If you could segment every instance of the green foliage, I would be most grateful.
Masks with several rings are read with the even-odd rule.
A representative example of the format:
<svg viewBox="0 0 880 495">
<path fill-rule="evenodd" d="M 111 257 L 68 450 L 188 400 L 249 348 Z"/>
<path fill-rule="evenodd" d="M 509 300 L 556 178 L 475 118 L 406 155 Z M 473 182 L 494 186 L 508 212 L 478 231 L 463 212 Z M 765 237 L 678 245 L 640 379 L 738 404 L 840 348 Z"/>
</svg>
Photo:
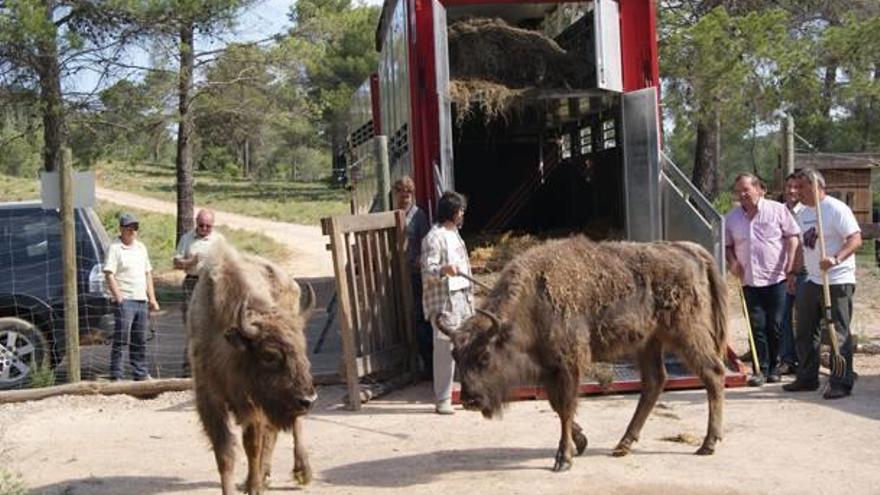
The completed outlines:
<svg viewBox="0 0 880 495">
<path fill-rule="evenodd" d="M 19 177 L 7 175 L 0 173 L 0 201 L 18 201 L 39 199 L 40 195 L 36 177 L 32 178 Z"/>
<path fill-rule="evenodd" d="M 30 388 L 42 388 L 54 386 L 56 382 L 56 377 L 53 369 L 50 365 L 48 361 L 39 364 L 33 363 L 30 379 Z"/>
<path fill-rule="evenodd" d="M 718 196 L 713 202 L 714 209 L 722 214 L 725 214 L 730 211 L 733 207 L 733 194 L 729 191 L 722 191 Z"/>
<path fill-rule="evenodd" d="M 296 223 L 317 225 L 319 219 L 336 214 L 348 213 L 349 205 L 346 191 L 333 189 L 322 183 L 275 180 L 230 179 L 210 172 L 197 172 L 194 187 L 195 201 L 198 205 L 255 216 Z M 175 201 L 174 166 L 164 164 L 108 162 L 101 165 L 99 171 L 103 186 L 113 189 L 126 190 L 169 201 Z"/>
<path fill-rule="evenodd" d="M 319 118 L 313 122 L 321 133 L 325 144 L 329 144 L 334 123 L 346 114 L 353 92 L 377 67 L 378 55 L 374 47 L 375 30 L 378 22 L 379 7 L 355 4 L 348 0 L 300 0 L 292 7 L 290 16 L 295 25 L 283 48 L 293 54 L 300 64 L 294 67 L 292 77 L 296 79 L 303 77 L 310 103 Z"/>
<path fill-rule="evenodd" d="M 776 2 L 686 2 L 678 0 L 663 0 L 658 9 L 660 17 L 660 57 L 665 122 L 675 124 L 666 134 L 667 151 L 682 168 L 689 170 L 695 156 L 695 128 L 701 120 L 716 114 L 721 116 L 721 155 L 719 163 L 722 190 L 729 186 L 729 180 L 738 172 L 749 171 L 771 179 L 779 150 L 776 134 L 780 109 L 794 116 L 797 133 L 825 151 L 880 151 L 880 34 L 880 3 L 857 0 L 829 2 L 783 0 Z M 826 71 L 837 75 L 830 85 L 825 81 Z"/>
<path fill-rule="evenodd" d="M 138 218 L 140 223 L 138 235 L 139 240 L 146 245 L 155 274 L 160 274 L 173 271 L 172 259 L 176 248 L 176 221 L 174 216 L 150 212 L 142 210 L 123 207 L 110 203 L 100 202 L 96 210 L 105 228 L 113 240 L 118 234 L 118 219 L 120 214 L 124 212 L 134 213 Z M 243 251 L 261 255 L 275 261 L 282 261 L 286 259 L 288 254 L 285 247 L 267 236 L 251 232 L 221 227 L 217 229 L 226 237 L 229 242 Z"/>
<path fill-rule="evenodd" d="M 160 273 L 173 270 L 172 261 L 176 244 L 176 222 L 173 216 L 124 207 L 111 203 L 99 202 L 96 210 L 110 238 L 115 239 L 119 233 L 119 216 L 124 212 L 134 213 L 138 217 L 139 223 L 138 238 L 147 248 L 154 271 Z"/>
<path fill-rule="evenodd" d="M 0 495 L 26 495 L 28 492 L 27 488 L 20 474 L 13 474 L 3 468 L 0 468 Z"/>
</svg>

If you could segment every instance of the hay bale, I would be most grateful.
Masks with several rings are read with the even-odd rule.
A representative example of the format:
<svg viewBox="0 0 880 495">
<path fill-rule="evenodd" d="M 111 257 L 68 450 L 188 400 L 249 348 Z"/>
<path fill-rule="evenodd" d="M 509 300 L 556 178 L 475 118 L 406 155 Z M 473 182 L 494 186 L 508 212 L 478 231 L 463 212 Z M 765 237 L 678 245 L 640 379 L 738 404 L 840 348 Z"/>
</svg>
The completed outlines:
<svg viewBox="0 0 880 495">
<path fill-rule="evenodd" d="M 555 89 L 586 88 L 593 84 L 595 70 L 587 61 L 583 54 L 570 53 L 563 49 L 552 39 L 539 32 L 511 26 L 501 19 L 494 18 L 470 18 L 453 23 L 448 30 L 449 63 L 451 79 L 474 79 L 495 82 L 511 88 L 542 88 Z"/>
<path fill-rule="evenodd" d="M 586 55 L 564 50 L 552 39 L 539 32 L 515 27 L 498 18 L 470 18 L 453 23 L 448 29 L 448 48 L 450 72 L 449 96 L 456 109 L 456 122 L 460 125 L 480 109 L 485 122 L 508 118 L 511 112 L 535 103 L 533 95 L 538 89 L 563 90 L 592 87 L 595 80 L 595 68 L 586 59 Z"/>
<path fill-rule="evenodd" d="M 450 80 L 448 91 L 451 102 L 455 105 L 456 113 L 456 122 L 459 126 L 466 120 L 472 117 L 478 109 L 482 113 L 485 123 L 502 118 L 506 120 L 511 110 L 515 108 L 529 90 L 525 89 L 512 89 L 494 82 L 476 79 Z"/>
</svg>

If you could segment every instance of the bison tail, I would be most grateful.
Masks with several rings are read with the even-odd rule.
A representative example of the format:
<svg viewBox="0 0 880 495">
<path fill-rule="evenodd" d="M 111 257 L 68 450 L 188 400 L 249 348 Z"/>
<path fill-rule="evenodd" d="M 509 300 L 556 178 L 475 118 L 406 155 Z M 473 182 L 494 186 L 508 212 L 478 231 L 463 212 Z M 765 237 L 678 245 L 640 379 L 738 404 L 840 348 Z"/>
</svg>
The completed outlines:
<svg viewBox="0 0 880 495">
<path fill-rule="evenodd" d="M 725 281 L 717 266 L 713 257 L 708 252 L 703 251 L 704 264 L 706 268 L 711 298 L 711 308 L 713 317 L 714 331 L 713 335 L 717 351 L 722 357 L 726 351 L 727 343 L 727 324 L 728 320 L 727 315 L 727 289 Z"/>
</svg>

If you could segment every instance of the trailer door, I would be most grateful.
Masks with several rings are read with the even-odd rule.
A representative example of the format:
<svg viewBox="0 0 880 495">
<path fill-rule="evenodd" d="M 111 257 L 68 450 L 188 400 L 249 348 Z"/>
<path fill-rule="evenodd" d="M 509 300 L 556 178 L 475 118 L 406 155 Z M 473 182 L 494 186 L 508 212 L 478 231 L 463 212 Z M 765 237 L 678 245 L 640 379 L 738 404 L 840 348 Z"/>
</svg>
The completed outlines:
<svg viewBox="0 0 880 495">
<path fill-rule="evenodd" d="M 449 70 L 446 9 L 438 0 L 432 0 L 436 86 L 438 107 L 439 155 L 439 163 L 432 163 L 436 197 L 439 198 L 442 192 L 454 190 L 453 155 L 451 105 L 448 89 L 449 85 Z"/>
<path fill-rule="evenodd" d="M 617 0 L 596 0 L 593 21 L 593 26 L 595 35 L 594 42 L 594 49 L 596 65 L 597 88 L 618 92 L 623 92 L 620 29 L 620 8 Z"/>
<path fill-rule="evenodd" d="M 656 87 L 648 88 L 622 94 L 623 175 L 624 192 L 625 226 L 627 239 L 634 241 L 653 241 L 662 239 L 662 230 L 660 202 L 659 133 Z"/>
</svg>

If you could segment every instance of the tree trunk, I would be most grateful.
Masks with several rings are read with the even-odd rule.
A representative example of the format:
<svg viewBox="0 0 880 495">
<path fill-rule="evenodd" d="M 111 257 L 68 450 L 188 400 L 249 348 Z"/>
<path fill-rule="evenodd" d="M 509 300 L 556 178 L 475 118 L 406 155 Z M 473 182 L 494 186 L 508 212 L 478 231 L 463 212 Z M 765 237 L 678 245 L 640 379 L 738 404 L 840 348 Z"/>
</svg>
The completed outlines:
<svg viewBox="0 0 880 495">
<path fill-rule="evenodd" d="M 250 158 L 249 139 L 246 138 L 244 142 L 244 177 L 247 178 L 250 176 Z"/>
<path fill-rule="evenodd" d="M 860 147 L 860 151 L 865 152 L 876 147 L 880 142 L 872 140 L 875 133 L 875 126 L 874 124 L 878 117 L 878 106 L 880 103 L 875 97 L 868 97 L 866 108 L 866 115 L 863 123 L 862 136 Z M 880 61 L 877 61 L 874 66 L 872 81 L 874 85 L 880 87 Z"/>
<path fill-rule="evenodd" d="M 833 98 L 835 93 L 836 77 L 838 66 L 837 62 L 831 61 L 826 67 L 823 82 L 821 97 L 822 99 L 820 109 L 822 120 L 815 144 L 818 150 L 827 151 L 830 143 L 831 117 L 830 113 L 833 103 Z"/>
<path fill-rule="evenodd" d="M 697 128 L 695 156 L 692 181 L 705 197 L 711 201 L 718 197 L 720 176 L 719 170 L 720 150 L 720 118 L 716 112 L 712 111 L 698 122 Z"/>
<path fill-rule="evenodd" d="M 62 157 L 62 149 L 66 143 L 66 127 L 60 78 L 60 68 L 58 62 L 56 32 L 45 36 L 38 44 L 39 50 L 37 70 L 40 82 L 40 97 L 42 109 L 44 145 L 43 158 L 45 170 L 50 172 L 59 170 Z M 54 0 L 44 0 L 44 4 L 51 23 L 51 16 L 55 9 Z"/>
<path fill-rule="evenodd" d="M 176 162 L 177 180 L 177 239 L 179 240 L 182 235 L 193 228 L 193 187 L 192 148 L 190 140 L 193 126 L 190 111 L 192 77 L 194 66 L 193 42 L 194 36 L 194 29 L 191 21 L 182 25 L 180 31 L 180 60 L 178 90 L 179 102 L 179 115 Z"/>
</svg>

